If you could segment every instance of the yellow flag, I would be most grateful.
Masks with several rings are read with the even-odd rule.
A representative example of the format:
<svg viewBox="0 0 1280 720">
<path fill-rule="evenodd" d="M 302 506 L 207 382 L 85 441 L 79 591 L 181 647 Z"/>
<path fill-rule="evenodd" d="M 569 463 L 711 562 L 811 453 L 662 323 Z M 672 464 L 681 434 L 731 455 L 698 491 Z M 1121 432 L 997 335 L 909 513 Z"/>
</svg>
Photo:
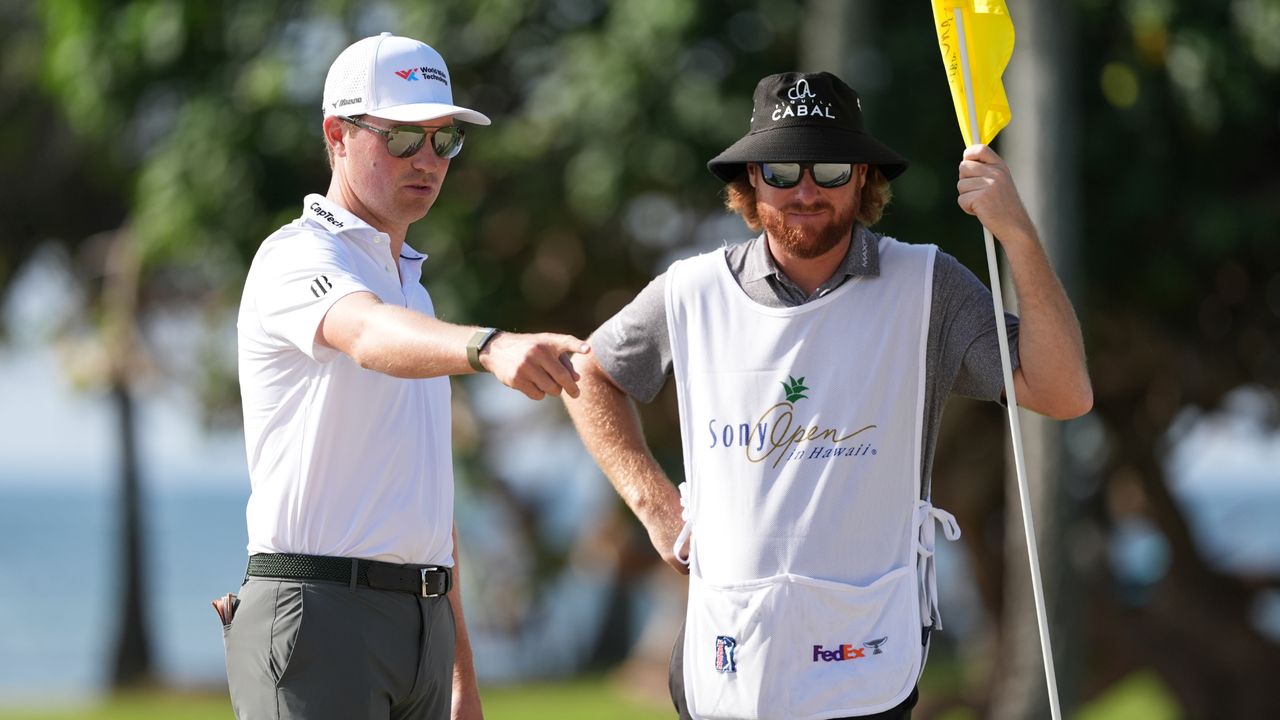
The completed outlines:
<svg viewBox="0 0 1280 720">
<path fill-rule="evenodd" d="M 1009 123 L 1011 112 L 1000 77 L 1012 56 L 1014 44 L 1014 29 L 1004 0 L 931 0 L 942 56 L 959 124 L 967 147 L 977 142 L 987 144 Z M 980 136 L 976 139 L 972 136 L 968 105 L 968 96 L 971 92 Z M 966 87 L 963 66 L 961 40 L 967 51 L 971 87 Z"/>
</svg>

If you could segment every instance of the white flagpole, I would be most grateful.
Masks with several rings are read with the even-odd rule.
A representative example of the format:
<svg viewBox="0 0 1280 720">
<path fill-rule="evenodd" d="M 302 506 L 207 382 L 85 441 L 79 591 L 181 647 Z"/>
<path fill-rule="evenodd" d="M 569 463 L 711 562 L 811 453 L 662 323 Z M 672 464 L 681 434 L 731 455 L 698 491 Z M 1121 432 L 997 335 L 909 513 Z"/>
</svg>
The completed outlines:
<svg viewBox="0 0 1280 720">
<path fill-rule="evenodd" d="M 1027 480 L 1016 396 L 1013 381 L 1000 279 L 992 232 L 984 226 L 984 236 L 1004 383 L 1024 529 L 1026 537 L 1031 576 L 1048 693 L 1053 720 L 1062 720 L 1054 664 L 1046 615 L 1045 602 Z M 963 13 L 962 9 L 957 7 L 954 11 L 958 36 L 971 139 L 977 140 L 981 138 L 974 101 Z"/>
</svg>

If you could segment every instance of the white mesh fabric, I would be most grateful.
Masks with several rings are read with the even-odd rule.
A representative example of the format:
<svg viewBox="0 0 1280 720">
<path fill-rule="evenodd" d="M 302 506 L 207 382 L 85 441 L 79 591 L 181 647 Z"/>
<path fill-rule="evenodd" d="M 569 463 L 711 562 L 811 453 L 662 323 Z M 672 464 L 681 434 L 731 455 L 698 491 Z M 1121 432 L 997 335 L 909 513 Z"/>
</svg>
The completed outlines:
<svg viewBox="0 0 1280 720">
<path fill-rule="evenodd" d="M 369 69 L 380 37 L 363 39 L 344 50 L 334 62 L 326 79 L 324 98 L 324 114 L 349 115 L 362 114 L 369 101 L 368 91 Z"/>
</svg>

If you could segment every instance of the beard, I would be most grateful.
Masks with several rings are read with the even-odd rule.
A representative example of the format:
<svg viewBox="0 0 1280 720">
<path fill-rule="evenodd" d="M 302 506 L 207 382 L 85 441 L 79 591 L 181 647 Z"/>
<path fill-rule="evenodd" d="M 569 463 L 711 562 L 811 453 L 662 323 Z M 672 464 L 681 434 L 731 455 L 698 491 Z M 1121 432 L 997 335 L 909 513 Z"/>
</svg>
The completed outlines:
<svg viewBox="0 0 1280 720">
<path fill-rule="evenodd" d="M 850 238 L 858 209 L 858 199 L 855 195 L 852 203 L 841 213 L 836 213 L 832 204 L 824 200 L 809 204 L 792 203 L 776 208 L 757 201 L 757 213 L 762 225 L 769 235 L 788 254 L 801 259 L 813 259 L 826 254 L 843 240 Z M 787 212 L 812 212 L 824 209 L 832 214 L 832 220 L 819 227 L 788 224 L 785 219 Z"/>
</svg>

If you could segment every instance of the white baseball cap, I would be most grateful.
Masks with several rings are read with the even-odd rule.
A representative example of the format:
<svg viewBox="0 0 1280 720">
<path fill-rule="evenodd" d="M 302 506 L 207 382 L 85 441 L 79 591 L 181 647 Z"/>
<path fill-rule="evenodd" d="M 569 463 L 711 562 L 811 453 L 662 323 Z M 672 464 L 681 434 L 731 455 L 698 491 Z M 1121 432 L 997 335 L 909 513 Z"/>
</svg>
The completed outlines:
<svg viewBox="0 0 1280 720">
<path fill-rule="evenodd" d="M 323 104 L 324 115 L 351 116 L 365 114 L 402 122 L 420 122 L 448 116 L 479 125 L 490 125 L 490 119 L 479 112 L 453 104 L 449 72 L 441 55 L 425 43 L 384 32 L 379 35 L 362 39 L 347 47 L 334 61 L 329 70 L 324 87 Z"/>
</svg>

